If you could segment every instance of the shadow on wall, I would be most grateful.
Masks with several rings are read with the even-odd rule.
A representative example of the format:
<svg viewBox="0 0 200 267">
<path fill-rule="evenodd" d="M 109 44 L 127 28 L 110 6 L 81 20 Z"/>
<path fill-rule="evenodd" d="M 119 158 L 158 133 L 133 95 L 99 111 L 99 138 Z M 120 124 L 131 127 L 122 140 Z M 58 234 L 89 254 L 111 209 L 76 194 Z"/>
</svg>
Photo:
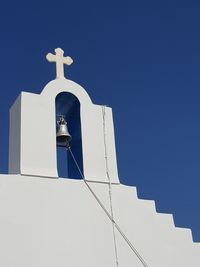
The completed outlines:
<svg viewBox="0 0 200 267">
<path fill-rule="evenodd" d="M 81 125 L 80 112 L 80 103 L 77 97 L 70 93 L 66 92 L 62 92 L 57 95 L 55 100 L 56 110 L 56 129 L 58 129 L 58 125 L 57 121 L 59 120 L 59 116 L 63 115 L 67 123 L 68 129 L 72 137 L 70 144 L 70 146 L 83 174 L 83 168 L 82 145 Z M 72 158 L 70 154 L 66 149 L 67 148 L 57 146 L 57 165 L 58 173 L 59 177 L 75 179 L 82 179 Z"/>
</svg>

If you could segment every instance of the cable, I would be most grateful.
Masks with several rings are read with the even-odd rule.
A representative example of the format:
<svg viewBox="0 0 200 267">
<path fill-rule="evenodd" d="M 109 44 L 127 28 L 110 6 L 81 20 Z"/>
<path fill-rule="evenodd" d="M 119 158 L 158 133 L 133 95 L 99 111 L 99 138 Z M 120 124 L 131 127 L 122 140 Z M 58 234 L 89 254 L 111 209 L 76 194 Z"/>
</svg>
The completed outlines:
<svg viewBox="0 0 200 267">
<path fill-rule="evenodd" d="M 105 207 L 101 201 L 92 189 L 85 179 L 85 178 L 78 164 L 70 147 L 71 146 L 67 147 L 66 146 L 66 151 L 67 149 L 70 153 L 79 172 L 81 176 L 81 177 L 91 193 L 94 197 L 103 210 L 114 225 L 120 234 L 126 242 L 127 244 L 140 261 L 144 267 L 148 267 L 147 263 L 145 261 L 137 250 L 133 245 L 131 242 L 119 226 L 116 222 L 112 217 Z"/>
<path fill-rule="evenodd" d="M 119 265 L 118 254 L 116 238 L 115 227 L 114 221 L 114 217 L 112 201 L 112 186 L 110 177 L 109 172 L 108 161 L 108 157 L 106 141 L 106 132 L 105 117 L 106 113 L 105 106 L 102 107 L 103 123 L 104 141 L 105 154 L 106 170 L 106 174 L 108 179 L 109 185 L 109 192 L 110 208 L 112 220 L 112 225 L 113 237 L 115 253 L 116 266 L 118 267 Z"/>
</svg>

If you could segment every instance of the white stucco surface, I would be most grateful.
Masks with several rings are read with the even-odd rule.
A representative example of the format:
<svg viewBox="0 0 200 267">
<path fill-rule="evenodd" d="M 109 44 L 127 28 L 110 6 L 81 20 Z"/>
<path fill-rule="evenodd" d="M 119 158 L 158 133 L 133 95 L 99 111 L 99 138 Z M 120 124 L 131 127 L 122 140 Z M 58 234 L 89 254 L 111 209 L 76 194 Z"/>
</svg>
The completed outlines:
<svg viewBox="0 0 200 267">
<path fill-rule="evenodd" d="M 0 175 L 0 249 L 1 253 L 0 266 L 9 267 L 63 267 L 67 266 L 74 267 L 116 267 L 115 259 L 112 226 L 111 222 L 86 186 L 83 180 L 57 179 L 16 175 Z M 171 215 L 156 213 L 154 201 L 137 199 L 136 188 L 114 184 L 112 188 L 114 215 L 116 221 L 129 239 L 145 260 L 149 267 L 188 267 L 200 265 L 200 245 L 192 241 L 191 230 L 176 228 L 173 223 L 173 219 Z M 118 232 L 116 231 L 119 262 L 119 266 L 132 267 L 142 267 L 141 263 Z M 110 212 L 108 184 L 90 182 L 89 185 L 105 206 Z"/>
</svg>

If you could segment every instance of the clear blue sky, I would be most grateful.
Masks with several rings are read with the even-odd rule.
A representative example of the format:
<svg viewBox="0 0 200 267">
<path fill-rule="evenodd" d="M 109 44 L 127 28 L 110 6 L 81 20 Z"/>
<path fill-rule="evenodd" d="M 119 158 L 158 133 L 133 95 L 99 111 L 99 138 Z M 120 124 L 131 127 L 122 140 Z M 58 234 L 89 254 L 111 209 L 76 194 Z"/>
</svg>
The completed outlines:
<svg viewBox="0 0 200 267">
<path fill-rule="evenodd" d="M 106 104 L 113 108 L 115 124 L 119 171 L 121 182 L 130 185 L 137 186 L 139 197 L 156 200 L 157 210 L 161 212 L 173 213 L 176 225 L 192 228 L 194 241 L 200 241 L 200 103 L 200 2 L 191 0 L 185 1 L 89 1 L 15 1 L 7 3 L 1 3 L 0 14 L 1 85 L 0 98 L 0 173 L 7 173 L 8 141 L 8 110 L 21 90 L 36 93 L 40 93 L 44 85 L 55 77 L 55 67 L 46 61 L 45 55 L 57 47 L 63 48 L 74 60 L 74 64 L 66 70 L 68 78 L 80 83 L 89 93 L 95 104 Z"/>
</svg>

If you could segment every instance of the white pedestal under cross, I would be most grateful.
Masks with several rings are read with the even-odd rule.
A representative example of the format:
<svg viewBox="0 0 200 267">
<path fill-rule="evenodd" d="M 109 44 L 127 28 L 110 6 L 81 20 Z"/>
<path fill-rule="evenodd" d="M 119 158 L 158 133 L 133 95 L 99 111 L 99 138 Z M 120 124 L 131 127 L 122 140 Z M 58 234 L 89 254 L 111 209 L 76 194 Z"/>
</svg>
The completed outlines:
<svg viewBox="0 0 200 267">
<path fill-rule="evenodd" d="M 48 53 L 46 57 L 46 59 L 50 62 L 55 62 L 56 64 L 56 77 L 57 79 L 62 78 L 64 78 L 64 64 L 70 66 L 73 62 L 72 58 L 68 56 L 66 57 L 62 56 L 64 55 L 64 51 L 60 48 L 56 48 L 58 49 L 55 49 L 55 55 L 51 54 L 53 53 Z"/>
</svg>

